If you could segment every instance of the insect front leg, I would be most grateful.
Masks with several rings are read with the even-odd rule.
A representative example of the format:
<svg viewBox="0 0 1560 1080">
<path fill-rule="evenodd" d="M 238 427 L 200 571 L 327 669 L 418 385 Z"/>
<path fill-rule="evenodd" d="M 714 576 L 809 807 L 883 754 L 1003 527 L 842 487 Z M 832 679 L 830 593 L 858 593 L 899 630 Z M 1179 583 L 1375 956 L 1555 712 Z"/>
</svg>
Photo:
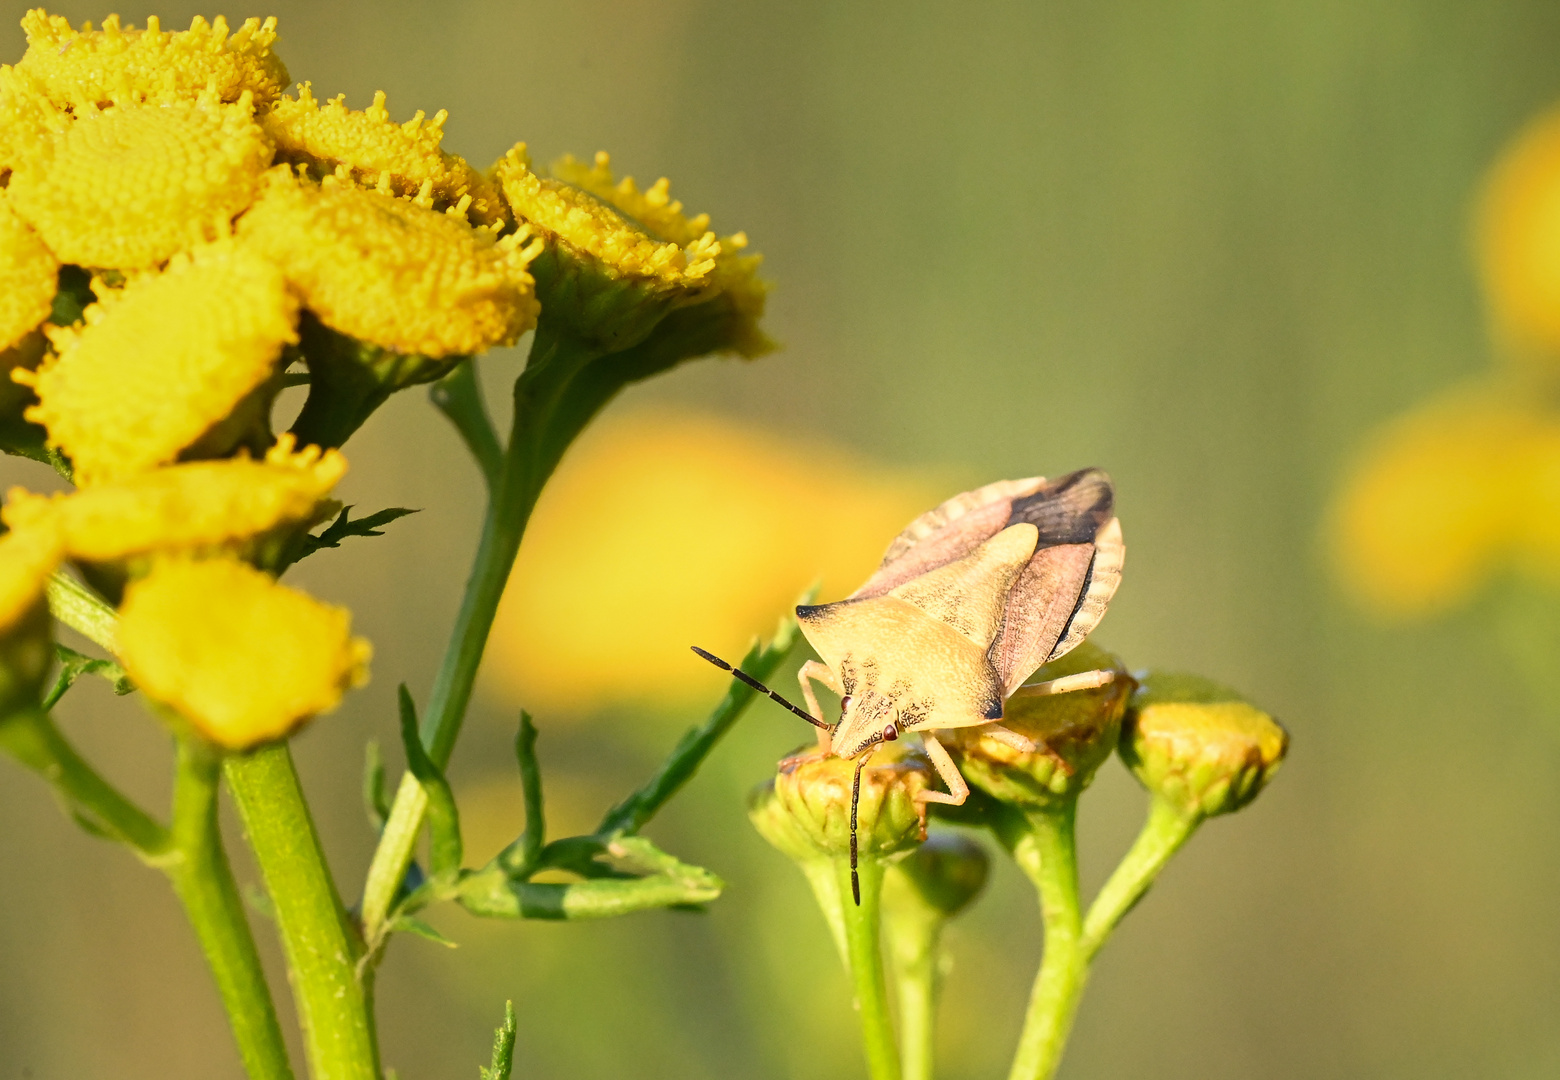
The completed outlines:
<svg viewBox="0 0 1560 1080">
<path fill-rule="evenodd" d="M 939 775 L 949 788 L 948 793 L 931 790 L 922 791 L 915 796 L 915 800 L 922 804 L 932 802 L 954 805 L 962 805 L 968 796 L 970 789 L 945 748 L 930 732 L 923 732 L 922 736 L 923 746 Z"/>
<path fill-rule="evenodd" d="M 1046 696 L 1096 688 L 1107 685 L 1115 680 L 1117 673 L 1109 670 L 1093 670 L 1021 686 L 1012 696 Z"/>
<path fill-rule="evenodd" d="M 834 671 L 820 661 L 810 660 L 801 667 L 798 677 L 805 703 L 810 714 L 822 725 L 827 724 L 811 682 L 816 681 L 840 696 L 844 695 L 843 687 Z M 830 753 L 832 748 L 832 733 L 824 726 L 819 726 L 818 731 L 819 750 L 824 754 Z"/>
</svg>

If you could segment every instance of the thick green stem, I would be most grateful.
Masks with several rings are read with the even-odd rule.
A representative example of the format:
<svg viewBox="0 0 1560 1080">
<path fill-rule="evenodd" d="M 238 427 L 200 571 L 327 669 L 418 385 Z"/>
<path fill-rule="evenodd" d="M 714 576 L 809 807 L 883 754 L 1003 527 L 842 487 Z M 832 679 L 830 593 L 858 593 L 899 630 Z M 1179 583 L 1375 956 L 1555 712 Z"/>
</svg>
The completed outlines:
<svg viewBox="0 0 1560 1080">
<path fill-rule="evenodd" d="M 178 750 L 172 833 L 174 857 L 163 866 L 197 935 L 223 1000 L 246 1071 L 252 1080 L 291 1080 L 293 1073 L 261 963 L 220 836 L 217 803 L 219 760 L 211 747 L 181 739 Z"/>
<path fill-rule="evenodd" d="M 1088 958 L 1083 947 L 1074 831 L 1076 803 L 1073 799 L 1055 808 L 1030 812 L 1030 833 L 1015 846 L 1015 858 L 1039 891 L 1045 934 L 1043 959 L 1031 995 L 1020 1042 L 1009 1075 L 1010 1080 L 1050 1080 L 1059 1065 L 1088 975 Z"/>
<path fill-rule="evenodd" d="M 940 977 L 940 936 L 946 918 L 928 905 L 918 904 L 913 907 L 889 908 L 887 914 L 889 950 L 892 960 L 899 1019 L 901 1052 L 904 1080 L 932 1080 L 934 1074 L 935 1014 Z"/>
<path fill-rule="evenodd" d="M 1146 893 L 1164 867 L 1200 824 L 1201 818 L 1187 816 L 1157 796 L 1152 801 L 1148 817 L 1134 844 L 1095 899 L 1089 910 L 1083 933 L 1086 959 L 1092 959 L 1121 920 Z"/>
<path fill-rule="evenodd" d="M 881 893 L 885 866 L 879 859 L 862 859 L 859 868 L 861 903 L 841 905 L 856 1007 L 860 1016 L 865 1054 L 870 1080 L 901 1080 L 901 1070 L 893 1027 L 889 1012 L 881 951 Z M 835 860 L 835 869 L 841 895 L 848 891 L 850 870 L 845 860 Z"/>
<path fill-rule="evenodd" d="M 286 744 L 279 744 L 227 758 L 225 769 L 250 844 L 261 869 L 287 959 L 312 1077 L 316 1080 L 379 1080 L 379 1068 L 371 1004 L 366 983 L 358 978 L 357 965 L 363 951 L 334 886 Z"/>
</svg>

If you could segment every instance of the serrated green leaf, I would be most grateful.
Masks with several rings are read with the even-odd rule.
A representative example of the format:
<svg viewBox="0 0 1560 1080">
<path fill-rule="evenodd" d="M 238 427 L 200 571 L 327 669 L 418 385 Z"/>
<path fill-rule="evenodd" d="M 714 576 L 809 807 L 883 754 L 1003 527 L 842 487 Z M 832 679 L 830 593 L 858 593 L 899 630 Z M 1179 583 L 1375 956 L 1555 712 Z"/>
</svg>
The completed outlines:
<svg viewBox="0 0 1560 1080">
<path fill-rule="evenodd" d="M 504 1022 L 495 1032 L 491 1061 L 491 1067 L 479 1067 L 480 1080 L 510 1080 L 513 1055 L 517 1029 L 516 1017 L 512 1000 L 506 1001 Z"/>
<path fill-rule="evenodd" d="M 350 513 L 353 507 L 348 505 L 343 507 L 333 522 L 321 532 L 304 538 L 302 551 L 298 558 L 304 558 L 322 549 L 339 547 L 342 540 L 353 536 L 374 537 L 383 535 L 381 527 L 400 518 L 420 511 L 413 509 L 394 507 L 381 510 L 362 518 L 352 520 Z"/>
<path fill-rule="evenodd" d="M 55 644 L 56 655 L 61 666 L 54 685 L 44 699 L 43 708 L 52 709 L 77 680 L 84 674 L 97 674 L 110 681 L 116 694 L 123 695 L 134 691 L 134 686 L 121 666 L 112 659 L 91 657 L 61 644 Z"/>
</svg>

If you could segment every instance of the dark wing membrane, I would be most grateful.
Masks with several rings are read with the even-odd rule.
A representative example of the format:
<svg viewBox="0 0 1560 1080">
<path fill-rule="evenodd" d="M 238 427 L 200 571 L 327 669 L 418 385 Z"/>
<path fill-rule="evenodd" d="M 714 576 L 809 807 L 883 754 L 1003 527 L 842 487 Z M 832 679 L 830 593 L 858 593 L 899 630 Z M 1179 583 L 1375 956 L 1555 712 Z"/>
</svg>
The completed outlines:
<svg viewBox="0 0 1560 1080">
<path fill-rule="evenodd" d="M 1045 484 L 1032 494 L 1014 499 L 1008 525 L 1026 522 L 1036 525 L 1039 531 L 1039 545 L 1079 543 L 1092 543 L 1102 527 L 1114 517 L 1114 494 L 1110 477 L 1100 469 L 1084 469 Z"/>
<path fill-rule="evenodd" d="M 1046 483 L 1042 477 L 1020 480 L 1000 481 L 957 495 L 917 518 L 891 543 L 878 570 L 850 598 L 857 599 L 881 595 L 915 578 L 966 556 L 1009 524 L 1015 501 L 1041 490 Z"/>
</svg>

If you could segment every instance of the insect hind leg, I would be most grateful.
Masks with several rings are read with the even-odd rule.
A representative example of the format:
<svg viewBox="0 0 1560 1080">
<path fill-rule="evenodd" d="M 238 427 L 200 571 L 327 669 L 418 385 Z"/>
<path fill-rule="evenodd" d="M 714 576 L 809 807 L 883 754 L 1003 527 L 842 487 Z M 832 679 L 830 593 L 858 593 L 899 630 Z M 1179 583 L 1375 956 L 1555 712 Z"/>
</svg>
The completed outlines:
<svg viewBox="0 0 1560 1080">
<path fill-rule="evenodd" d="M 922 804 L 935 802 L 952 805 L 962 805 L 968 797 L 970 789 L 948 752 L 931 732 L 922 732 L 923 747 L 939 775 L 949 788 L 948 793 L 932 790 L 921 791 L 915 795 L 915 802 Z"/>
<path fill-rule="evenodd" d="M 809 660 L 799 670 L 798 677 L 803 697 L 808 710 L 818 727 L 819 751 L 827 755 L 832 750 L 832 727 L 826 723 L 812 683 L 816 681 L 843 698 L 843 687 L 834 671 L 826 665 L 816 660 Z"/>
<path fill-rule="evenodd" d="M 1025 696 L 1046 696 L 1098 688 L 1112 683 L 1116 679 L 1118 672 L 1100 669 L 1065 676 L 1040 682 L 1021 685 L 1013 694 L 1012 697 Z"/>
</svg>

